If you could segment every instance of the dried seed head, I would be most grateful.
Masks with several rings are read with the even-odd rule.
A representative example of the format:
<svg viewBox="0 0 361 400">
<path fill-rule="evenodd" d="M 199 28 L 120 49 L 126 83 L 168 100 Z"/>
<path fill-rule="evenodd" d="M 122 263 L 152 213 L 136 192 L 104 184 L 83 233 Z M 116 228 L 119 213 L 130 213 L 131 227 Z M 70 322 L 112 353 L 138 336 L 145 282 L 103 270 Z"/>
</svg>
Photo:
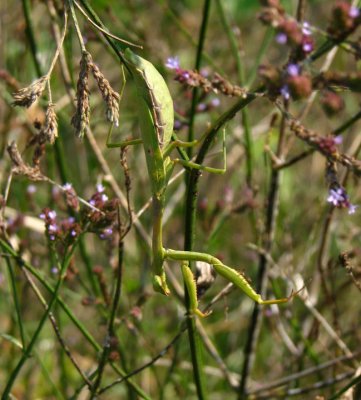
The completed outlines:
<svg viewBox="0 0 361 400">
<path fill-rule="evenodd" d="M 38 167 L 31 167 L 24 162 L 19 151 L 15 141 L 13 141 L 7 148 L 8 153 L 14 165 L 12 169 L 12 173 L 19 175 L 23 175 L 31 180 L 36 181 L 46 181 L 47 179 L 41 172 Z"/>
<path fill-rule="evenodd" d="M 117 126 L 119 125 L 119 94 L 115 91 L 114 91 L 109 82 L 104 76 L 98 67 L 91 61 L 90 67 L 94 77 L 97 82 L 99 89 L 106 104 L 107 105 L 106 116 L 108 120 L 113 123 Z"/>
<path fill-rule="evenodd" d="M 44 125 L 39 134 L 41 135 L 41 143 L 48 142 L 53 145 L 55 141 L 58 136 L 58 128 L 57 119 L 54 107 L 54 104 L 50 103 L 49 102 L 46 112 L 45 121 Z"/>
<path fill-rule="evenodd" d="M 77 104 L 76 111 L 71 121 L 72 124 L 75 128 L 77 136 L 81 138 L 84 136 L 85 129 L 89 124 L 90 109 L 89 100 L 89 91 L 88 82 L 89 70 L 91 62 L 92 62 L 90 54 L 87 52 L 83 52 L 80 64 L 80 69 L 79 76 L 77 84 L 77 91 L 76 98 Z"/>
<path fill-rule="evenodd" d="M 13 94 L 14 99 L 13 106 L 20 106 L 28 108 L 39 98 L 43 91 L 45 87 L 48 77 L 45 75 L 35 81 L 29 86 L 25 88 L 19 90 Z"/>
</svg>

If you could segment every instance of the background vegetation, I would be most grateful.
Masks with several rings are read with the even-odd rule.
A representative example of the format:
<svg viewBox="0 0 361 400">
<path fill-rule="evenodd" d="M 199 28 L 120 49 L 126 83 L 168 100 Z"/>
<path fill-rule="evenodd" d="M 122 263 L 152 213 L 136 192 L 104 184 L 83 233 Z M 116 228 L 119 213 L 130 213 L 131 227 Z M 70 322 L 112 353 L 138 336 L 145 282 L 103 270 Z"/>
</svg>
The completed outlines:
<svg viewBox="0 0 361 400">
<path fill-rule="evenodd" d="M 360 4 L 343 1 L 249 1 L 245 0 L 183 1 L 118 1 L 92 0 L 91 6 L 111 33 L 144 47 L 132 49 L 154 64 L 167 80 L 174 102 L 177 133 L 181 139 L 200 138 L 223 118 L 226 123 L 227 173 L 221 176 L 203 173 L 194 187 L 189 172 L 178 166 L 167 192 L 163 239 L 166 247 L 209 252 L 243 273 L 265 298 L 282 297 L 303 288 L 287 305 L 259 306 L 219 276 L 201 298 L 201 309 L 213 310 L 208 318 L 186 324 L 180 265 L 170 262 L 166 267 L 172 293 L 169 298 L 153 292 L 151 287 L 150 242 L 152 215 L 150 208 L 150 186 L 142 146 L 131 147 L 124 153 L 105 146 L 111 124 L 106 118 L 107 102 L 98 80 L 89 74 L 90 122 L 82 140 L 77 137 L 72 121 L 82 53 L 73 20 L 69 15 L 65 39 L 48 84 L 29 89 L 36 102 L 29 107 L 13 107 L 22 101 L 17 93 L 48 72 L 64 30 L 64 6 L 61 0 L 2 0 L 0 6 L 0 182 L 1 186 L 0 333 L 0 389 L 4 399 L 147 398 L 271 399 L 276 398 L 317 399 L 360 398 L 360 276 L 360 190 L 358 185 L 360 138 L 360 30 Z M 103 34 L 86 19 L 72 0 L 85 45 L 94 63 L 116 93 L 123 89 L 122 65 L 113 47 L 126 46 Z M 138 101 L 132 80 L 128 77 L 119 107 L 119 126 L 113 128 L 112 142 L 139 136 Z M 208 165 L 221 166 L 220 142 L 218 138 L 203 162 Z M 206 90 L 201 77 L 212 83 L 217 72 L 227 89 Z M 190 224 L 191 210 L 187 197 L 196 201 L 195 225 Z M 168 57 L 179 57 L 180 66 L 170 70 L 166 65 Z M 90 209 L 83 199 L 105 212 L 105 217 Z M 15 141 L 23 158 L 12 145 L 9 156 L 8 144 Z M 297 66 L 295 76 L 287 69 L 290 65 Z M 245 91 L 260 93 L 253 100 Z M 128 374 L 134 375 L 128 380 L 119 381 Z M 87 11 L 85 0 L 78 3 Z M 197 156 L 199 147 L 190 150 Z"/>
</svg>

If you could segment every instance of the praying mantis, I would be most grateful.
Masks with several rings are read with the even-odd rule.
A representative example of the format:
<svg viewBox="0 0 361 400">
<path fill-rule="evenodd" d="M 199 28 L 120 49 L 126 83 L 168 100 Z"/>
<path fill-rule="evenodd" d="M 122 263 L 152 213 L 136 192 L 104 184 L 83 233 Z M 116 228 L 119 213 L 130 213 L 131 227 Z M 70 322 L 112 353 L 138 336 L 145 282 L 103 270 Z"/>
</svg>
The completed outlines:
<svg viewBox="0 0 361 400">
<path fill-rule="evenodd" d="M 181 261 L 182 275 L 190 298 L 190 312 L 203 318 L 209 313 L 203 313 L 198 307 L 197 290 L 195 280 L 189 265 L 191 261 L 201 261 L 210 264 L 217 273 L 232 283 L 254 301 L 262 305 L 286 303 L 292 298 L 293 294 L 289 297 L 277 299 L 265 300 L 254 290 L 243 275 L 223 263 L 218 259 L 210 254 L 199 252 L 168 249 L 163 246 L 162 233 L 162 219 L 165 206 L 165 195 L 168 183 L 175 164 L 179 163 L 189 168 L 194 168 L 218 174 L 225 173 L 225 166 L 221 169 L 198 165 L 189 160 L 178 159 L 170 160 L 170 153 L 176 147 L 194 146 L 198 141 L 190 142 L 172 141 L 174 118 L 173 102 L 167 85 L 162 76 L 152 64 L 127 48 L 124 52 L 124 59 L 125 65 L 133 77 L 139 99 L 138 106 L 138 111 L 140 118 L 141 141 L 136 140 L 119 143 L 109 143 L 110 132 L 107 141 L 107 147 L 119 147 L 142 142 L 144 149 L 152 195 L 153 219 L 152 248 L 152 257 L 153 287 L 155 291 L 168 296 L 170 293 L 163 264 L 167 260 Z M 225 137 L 223 135 L 223 149 L 225 155 L 224 141 Z"/>
</svg>

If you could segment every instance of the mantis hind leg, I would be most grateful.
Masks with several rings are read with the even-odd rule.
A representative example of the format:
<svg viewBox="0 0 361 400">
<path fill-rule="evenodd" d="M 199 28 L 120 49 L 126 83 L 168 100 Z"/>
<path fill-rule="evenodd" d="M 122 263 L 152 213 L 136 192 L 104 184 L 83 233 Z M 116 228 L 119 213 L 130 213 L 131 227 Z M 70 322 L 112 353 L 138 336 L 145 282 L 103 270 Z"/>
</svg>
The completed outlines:
<svg viewBox="0 0 361 400">
<path fill-rule="evenodd" d="M 294 297 L 298 294 L 300 290 L 296 292 L 292 292 L 290 296 L 284 298 L 267 300 L 262 298 L 262 296 L 255 291 L 244 276 L 236 270 L 225 265 L 218 259 L 210 254 L 190 251 L 183 251 L 168 249 L 164 249 L 164 255 L 165 259 L 177 260 L 185 262 L 196 261 L 202 261 L 212 265 L 216 272 L 245 293 L 251 299 L 261 305 L 280 304 L 289 302 Z M 185 279 L 188 291 L 191 292 L 192 284 L 189 279 L 192 272 L 185 271 L 188 276 L 188 280 Z M 192 307 L 197 309 L 197 299 L 194 300 L 194 293 L 193 296 L 193 302 Z"/>
<path fill-rule="evenodd" d="M 204 313 L 199 310 L 198 306 L 197 291 L 196 282 L 193 274 L 189 266 L 189 261 L 183 261 L 181 266 L 182 270 L 183 279 L 188 292 L 189 300 L 189 310 L 191 314 L 195 314 L 202 318 L 207 316 L 211 313 L 209 312 Z"/>
</svg>

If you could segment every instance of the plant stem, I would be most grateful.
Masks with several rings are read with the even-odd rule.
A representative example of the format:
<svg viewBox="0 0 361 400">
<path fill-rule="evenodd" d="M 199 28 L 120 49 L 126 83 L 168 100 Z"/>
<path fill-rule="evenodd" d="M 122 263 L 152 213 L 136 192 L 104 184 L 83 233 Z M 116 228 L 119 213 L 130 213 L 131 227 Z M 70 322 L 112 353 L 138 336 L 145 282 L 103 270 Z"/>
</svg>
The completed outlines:
<svg viewBox="0 0 361 400">
<path fill-rule="evenodd" d="M 256 291 L 263 297 L 265 293 L 268 279 L 267 275 L 269 263 L 267 255 L 271 251 L 273 240 L 279 198 L 280 170 L 273 169 L 272 172 L 267 204 L 266 217 L 265 237 L 263 247 L 265 252 L 260 255 Z M 239 389 L 239 399 L 242 400 L 246 398 L 246 390 L 248 379 L 254 360 L 254 353 L 260 331 L 262 315 L 260 311 L 260 305 L 255 303 L 248 333 L 247 341 L 244 351 L 245 356 Z M 282 157 L 285 140 L 286 117 L 283 115 L 280 128 L 278 144 L 276 154 L 278 158 Z"/>
<path fill-rule="evenodd" d="M 16 278 L 10 261 L 8 257 L 6 257 L 6 263 L 8 268 L 10 279 L 11 286 L 16 313 L 17 321 L 19 325 L 19 329 L 20 333 L 22 347 L 24 350 L 25 346 L 25 335 L 24 328 L 22 323 L 20 305 L 16 284 Z"/>
<path fill-rule="evenodd" d="M 195 66 L 195 70 L 199 70 L 201 65 L 202 55 L 205 39 L 206 31 L 207 27 L 211 0 L 205 0 L 203 11 L 202 23 L 199 35 L 198 45 L 197 50 Z M 189 116 L 189 124 L 188 141 L 191 142 L 194 140 L 194 122 L 196 110 L 196 107 L 198 99 L 198 91 L 196 87 L 192 90 L 192 95 L 191 106 Z M 189 158 L 192 158 L 192 146 L 187 151 Z"/>
<path fill-rule="evenodd" d="M 236 64 L 238 76 L 238 80 L 240 85 L 244 85 L 245 78 L 244 65 L 241 60 L 240 51 L 235 35 L 234 31 L 231 26 L 226 16 L 221 0 L 216 0 L 216 4 L 217 8 L 222 24 L 227 36 L 231 49 L 233 55 L 236 61 Z M 244 130 L 244 137 L 245 141 L 244 145 L 246 156 L 246 181 L 248 186 L 252 189 L 252 181 L 254 158 L 254 149 L 251 129 L 249 119 L 249 115 L 248 111 L 245 107 L 242 111 L 242 122 Z"/>
<path fill-rule="evenodd" d="M 23 267 L 30 271 L 32 275 L 36 277 L 42 285 L 46 288 L 48 292 L 54 296 L 55 290 L 41 275 L 38 270 L 28 263 L 22 259 L 14 249 L 7 242 L 0 238 L 0 244 L 3 250 L 4 251 L 11 256 L 14 257 L 18 264 L 21 268 Z M 86 328 L 77 318 L 72 311 L 62 299 L 63 298 L 58 297 L 57 302 L 69 318 L 75 325 L 79 330 L 90 345 L 98 352 L 102 350 L 102 348 L 97 342 Z M 150 400 L 150 398 L 139 386 L 129 379 L 125 378 L 123 379 L 127 379 L 128 384 L 131 385 L 140 397 L 147 400 Z M 112 367 L 117 373 L 123 377 L 127 375 L 121 368 L 117 366 L 112 363 Z"/>
<path fill-rule="evenodd" d="M 42 71 L 38 57 L 38 53 L 36 41 L 35 39 L 33 26 L 31 16 L 30 4 L 30 0 L 22 0 L 23 10 L 24 15 L 26 23 L 26 36 L 28 37 L 34 64 L 38 77 L 41 77 L 43 75 Z"/>
<path fill-rule="evenodd" d="M 193 169 L 189 174 L 187 196 L 185 210 L 185 241 L 184 248 L 188 251 L 192 250 L 193 246 L 193 236 L 195 232 L 196 210 L 196 206 L 198 194 L 198 186 L 200 174 L 198 170 Z M 256 94 L 251 94 L 245 99 L 240 99 L 227 111 L 218 118 L 215 122 L 207 131 L 198 154 L 195 161 L 198 164 L 202 164 L 207 153 L 214 139 L 218 132 L 224 125 L 228 121 L 234 117 L 236 113 L 245 107 L 257 97 Z M 197 348 L 198 342 L 198 337 L 196 332 L 194 319 L 189 316 L 187 319 L 191 349 L 193 351 L 201 351 Z M 190 307 L 189 300 L 185 295 L 186 306 Z M 199 373 L 199 364 L 196 364 L 197 370 L 194 371 L 194 374 Z M 192 353 L 192 357 L 200 356 L 200 354 Z M 195 379 L 202 379 L 200 375 L 195 375 Z M 200 380 L 198 384 L 202 385 L 202 380 Z"/>
<path fill-rule="evenodd" d="M 206 398 L 206 394 L 204 380 L 202 352 L 202 345 L 197 330 L 194 316 L 191 312 L 191 303 L 189 294 L 186 286 L 184 283 L 184 295 L 185 305 L 187 312 L 187 316 L 186 320 L 188 332 L 188 337 L 193 368 L 193 372 L 194 380 L 197 390 L 198 399 L 202 400 Z M 187 192 L 185 206 L 185 227 L 184 250 L 191 251 L 193 247 L 193 239 L 195 232 L 194 216 L 193 205 L 195 204 L 197 195 L 197 187 L 192 186 L 194 190 L 189 186 Z M 208 22 L 211 0 L 205 0 L 203 10 L 202 22 L 200 31 L 195 65 L 195 69 L 199 70 Z M 192 99 L 189 120 L 189 125 L 188 142 L 194 141 L 194 123 L 197 100 L 197 95 L 198 91 L 194 87 L 192 94 Z M 188 183 L 191 183 L 192 172 L 186 176 Z M 190 159 L 192 156 L 192 149 L 188 148 L 188 155 Z M 190 219 L 193 223 L 187 223 Z"/>
<path fill-rule="evenodd" d="M 34 346 L 51 311 L 57 299 L 58 294 L 65 277 L 67 269 L 70 263 L 72 255 L 76 246 L 75 247 L 75 242 L 72 248 L 64 259 L 60 268 L 59 278 L 56 285 L 54 289 L 53 296 L 50 301 L 47 308 L 40 321 L 27 347 L 24 351 L 22 356 L 11 375 L 7 383 L 2 396 L 2 400 L 6 400 L 10 397 L 10 393 L 13 385 L 21 369 L 29 357 Z"/>
</svg>

